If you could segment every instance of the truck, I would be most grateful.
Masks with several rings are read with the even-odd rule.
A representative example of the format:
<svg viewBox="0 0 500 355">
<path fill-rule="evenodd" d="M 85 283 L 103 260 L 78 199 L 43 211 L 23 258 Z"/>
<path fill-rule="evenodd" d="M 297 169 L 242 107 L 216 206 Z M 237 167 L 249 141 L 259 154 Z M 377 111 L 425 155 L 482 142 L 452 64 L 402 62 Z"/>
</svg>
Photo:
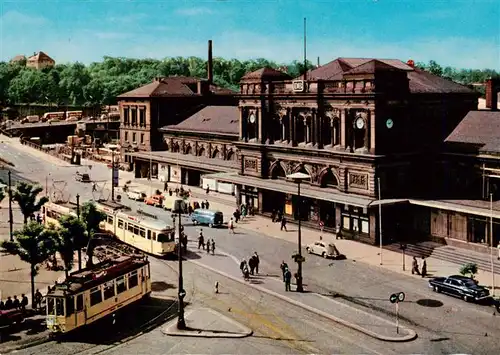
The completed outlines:
<svg viewBox="0 0 500 355">
<path fill-rule="evenodd" d="M 188 202 L 181 198 L 177 196 L 170 196 L 166 195 L 168 196 L 164 196 L 162 207 L 166 210 L 172 210 L 174 207 L 176 203 L 178 203 L 183 206 L 183 213 L 187 213 Z"/>
</svg>

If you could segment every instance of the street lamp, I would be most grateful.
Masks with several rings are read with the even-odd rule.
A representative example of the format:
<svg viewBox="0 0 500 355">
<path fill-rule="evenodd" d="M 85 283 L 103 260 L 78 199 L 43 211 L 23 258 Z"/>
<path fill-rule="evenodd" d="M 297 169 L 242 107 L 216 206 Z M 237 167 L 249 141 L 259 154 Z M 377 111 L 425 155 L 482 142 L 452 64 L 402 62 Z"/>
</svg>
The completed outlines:
<svg viewBox="0 0 500 355">
<path fill-rule="evenodd" d="M 297 287 L 296 292 L 303 292 L 302 273 L 302 263 L 303 261 L 301 249 L 301 214 L 300 207 L 301 203 L 300 186 L 301 182 L 306 181 L 310 181 L 311 176 L 304 173 L 298 172 L 286 176 L 286 178 L 292 181 L 297 184 L 298 190 L 297 195 L 298 199 L 297 204 L 298 228 L 298 254 L 294 256 L 298 265 L 297 274 Z"/>
<path fill-rule="evenodd" d="M 179 269 L 178 282 L 178 314 L 177 327 L 180 331 L 186 329 L 186 325 L 184 315 L 184 298 L 186 293 L 183 287 L 183 280 L 182 257 L 182 250 L 183 228 L 181 224 L 182 210 L 182 205 L 181 201 L 175 201 L 174 207 L 172 212 L 178 214 L 178 242 L 177 246 L 178 250 L 178 265 Z M 175 221 L 174 226 L 175 228 Z"/>
<path fill-rule="evenodd" d="M 114 157 L 115 149 L 113 146 L 111 149 L 111 167 L 112 177 L 111 194 L 111 198 L 113 202 L 114 200 L 114 195 L 115 181 L 116 179 L 116 184 L 118 184 L 118 171 L 115 172 L 116 167 L 115 166 L 115 161 Z"/>
</svg>

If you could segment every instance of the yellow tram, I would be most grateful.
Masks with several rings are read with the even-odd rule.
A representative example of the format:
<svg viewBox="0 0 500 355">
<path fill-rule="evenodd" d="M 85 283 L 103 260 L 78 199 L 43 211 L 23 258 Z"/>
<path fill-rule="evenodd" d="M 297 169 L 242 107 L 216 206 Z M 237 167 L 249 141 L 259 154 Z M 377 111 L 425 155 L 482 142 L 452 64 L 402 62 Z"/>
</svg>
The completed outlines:
<svg viewBox="0 0 500 355">
<path fill-rule="evenodd" d="M 145 258 L 123 256 L 116 259 L 104 261 L 91 267 L 73 273 L 62 283 L 56 284 L 46 296 L 46 323 L 49 330 L 55 333 L 66 333 L 78 328 L 92 323 L 111 314 L 124 307 L 147 296 L 151 293 L 150 262 Z"/>
<path fill-rule="evenodd" d="M 106 214 L 106 219 L 100 223 L 100 228 L 112 234 L 123 242 L 149 254 L 160 256 L 164 256 L 175 251 L 176 243 L 175 244 L 174 228 L 155 216 L 141 211 L 134 212 L 129 207 L 110 201 L 105 201 L 99 200 L 96 204 L 96 208 Z"/>
</svg>

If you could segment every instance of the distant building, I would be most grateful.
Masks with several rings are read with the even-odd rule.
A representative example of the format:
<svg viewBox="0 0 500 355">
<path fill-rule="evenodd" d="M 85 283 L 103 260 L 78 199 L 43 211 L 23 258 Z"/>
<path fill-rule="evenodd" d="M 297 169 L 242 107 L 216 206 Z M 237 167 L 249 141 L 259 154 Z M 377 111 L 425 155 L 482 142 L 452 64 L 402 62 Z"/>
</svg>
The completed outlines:
<svg viewBox="0 0 500 355">
<path fill-rule="evenodd" d="M 52 67 L 55 65 L 55 61 L 45 53 L 41 51 L 40 51 L 27 59 L 27 61 L 26 66 L 29 67 L 37 69 L 42 69 L 48 67 Z"/>
<path fill-rule="evenodd" d="M 27 60 L 26 56 L 22 55 L 17 55 L 11 59 L 10 62 L 12 64 L 23 62 L 26 62 Z"/>
</svg>

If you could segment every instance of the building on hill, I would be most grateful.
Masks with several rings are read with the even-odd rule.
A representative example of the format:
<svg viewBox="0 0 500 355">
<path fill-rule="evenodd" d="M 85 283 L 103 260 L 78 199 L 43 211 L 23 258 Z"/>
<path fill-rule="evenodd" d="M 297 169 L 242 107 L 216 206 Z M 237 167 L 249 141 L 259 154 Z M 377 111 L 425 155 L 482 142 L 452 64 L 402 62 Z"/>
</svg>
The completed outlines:
<svg viewBox="0 0 500 355">
<path fill-rule="evenodd" d="M 26 66 L 29 67 L 37 69 L 42 69 L 48 67 L 52 67 L 55 65 L 55 61 L 45 53 L 41 51 L 37 53 L 35 53 L 27 59 Z"/>
<path fill-rule="evenodd" d="M 27 60 L 26 56 L 22 55 L 17 55 L 11 59 L 10 62 L 11 64 L 20 63 L 26 63 L 27 61 Z"/>
</svg>

